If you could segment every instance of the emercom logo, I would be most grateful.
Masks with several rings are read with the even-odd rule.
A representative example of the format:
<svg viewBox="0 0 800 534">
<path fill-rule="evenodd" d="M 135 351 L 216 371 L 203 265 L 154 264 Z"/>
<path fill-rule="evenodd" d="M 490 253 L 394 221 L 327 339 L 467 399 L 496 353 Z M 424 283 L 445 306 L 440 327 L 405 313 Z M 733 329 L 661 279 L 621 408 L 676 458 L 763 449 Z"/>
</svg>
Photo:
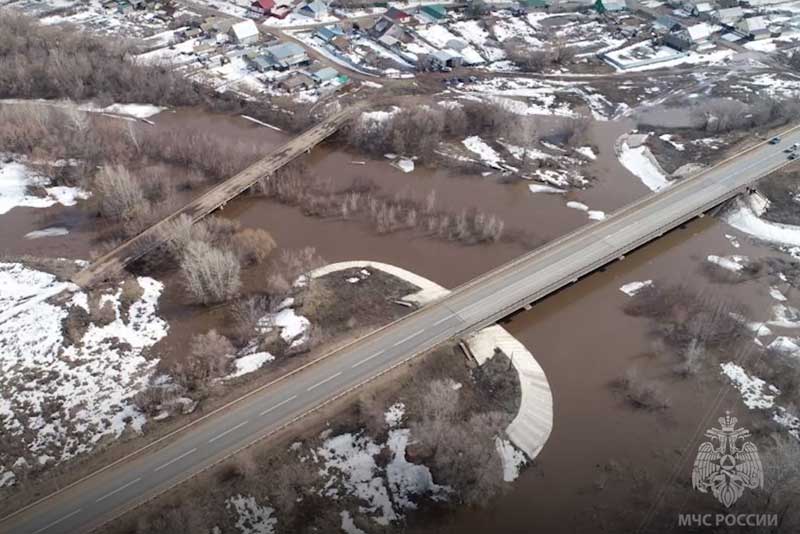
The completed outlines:
<svg viewBox="0 0 800 534">
<path fill-rule="evenodd" d="M 764 479 L 763 469 L 756 444 L 745 440 L 750 437 L 750 432 L 743 428 L 735 428 L 738 419 L 728 413 L 723 417 L 719 418 L 720 428 L 713 428 L 705 432 L 705 436 L 711 440 L 700 444 L 692 472 L 692 487 L 703 493 L 711 492 L 724 506 L 729 508 L 740 498 L 746 489 L 763 489 Z"/>
</svg>

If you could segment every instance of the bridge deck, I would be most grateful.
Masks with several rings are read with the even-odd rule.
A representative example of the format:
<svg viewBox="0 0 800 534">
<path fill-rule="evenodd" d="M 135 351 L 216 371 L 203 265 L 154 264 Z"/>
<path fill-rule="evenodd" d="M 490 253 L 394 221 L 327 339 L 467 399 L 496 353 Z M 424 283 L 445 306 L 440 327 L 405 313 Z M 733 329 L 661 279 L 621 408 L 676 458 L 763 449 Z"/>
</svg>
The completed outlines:
<svg viewBox="0 0 800 534">
<path fill-rule="evenodd" d="M 162 244 L 166 236 L 164 229 L 168 222 L 184 214 L 190 216 L 195 223 L 254 185 L 263 177 L 271 175 L 303 153 L 309 150 L 335 133 L 353 113 L 353 108 L 347 108 L 332 115 L 274 150 L 265 157 L 239 173 L 223 182 L 139 234 L 109 252 L 75 275 L 72 280 L 76 285 L 86 288 L 108 279 L 121 271 L 129 264 Z"/>
</svg>

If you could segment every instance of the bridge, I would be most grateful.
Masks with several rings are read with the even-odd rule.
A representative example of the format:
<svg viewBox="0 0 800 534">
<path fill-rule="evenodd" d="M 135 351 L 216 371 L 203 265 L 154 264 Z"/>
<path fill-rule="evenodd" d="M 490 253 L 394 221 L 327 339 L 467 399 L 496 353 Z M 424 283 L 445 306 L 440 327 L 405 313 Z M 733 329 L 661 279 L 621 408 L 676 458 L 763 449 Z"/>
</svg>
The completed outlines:
<svg viewBox="0 0 800 534">
<path fill-rule="evenodd" d="M 87 288 L 109 279 L 120 272 L 128 265 L 161 245 L 168 236 L 166 230 L 169 222 L 183 215 L 187 215 L 196 222 L 213 212 L 257 183 L 261 178 L 270 176 L 302 154 L 308 151 L 335 133 L 351 116 L 359 106 L 353 106 L 338 111 L 296 137 L 272 151 L 268 155 L 234 176 L 219 184 L 183 207 L 107 253 L 76 274 L 71 280 L 80 287 Z"/>
<path fill-rule="evenodd" d="M 0 532 L 20 534 L 65 534 L 92 530 L 158 496 L 256 442 L 269 437 L 376 378 L 443 343 L 486 326 L 550 294 L 698 216 L 750 188 L 756 180 L 775 171 L 789 162 L 783 148 L 800 140 L 799 127 L 783 133 L 783 142 L 775 146 L 762 142 L 705 171 L 638 200 L 600 221 L 583 227 L 464 284 L 438 300 L 339 349 L 333 351 L 154 442 L 112 464 L 0 520 Z"/>
</svg>

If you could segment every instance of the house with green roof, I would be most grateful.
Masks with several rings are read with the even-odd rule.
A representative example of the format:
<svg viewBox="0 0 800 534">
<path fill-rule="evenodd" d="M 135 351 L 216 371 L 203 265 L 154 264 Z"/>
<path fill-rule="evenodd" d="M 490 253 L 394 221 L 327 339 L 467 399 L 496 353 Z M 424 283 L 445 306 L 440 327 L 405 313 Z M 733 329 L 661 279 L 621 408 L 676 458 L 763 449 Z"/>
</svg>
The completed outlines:
<svg viewBox="0 0 800 534">
<path fill-rule="evenodd" d="M 447 11 L 445 7 L 441 5 L 426 5 L 421 7 L 420 11 L 424 14 L 430 17 L 435 20 L 442 20 L 447 18 Z"/>
</svg>

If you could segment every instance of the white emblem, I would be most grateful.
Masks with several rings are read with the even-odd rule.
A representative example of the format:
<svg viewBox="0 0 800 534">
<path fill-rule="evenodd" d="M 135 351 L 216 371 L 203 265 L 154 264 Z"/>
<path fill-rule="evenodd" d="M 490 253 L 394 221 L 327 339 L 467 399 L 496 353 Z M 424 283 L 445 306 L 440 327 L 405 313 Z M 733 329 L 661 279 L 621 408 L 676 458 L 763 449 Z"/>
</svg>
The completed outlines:
<svg viewBox="0 0 800 534">
<path fill-rule="evenodd" d="M 750 432 L 743 428 L 736 429 L 737 418 L 733 417 L 729 413 L 719 419 L 721 428 L 712 428 L 705 433 L 706 437 L 718 442 L 717 446 L 707 440 L 699 446 L 692 473 L 692 487 L 706 494 L 710 488 L 713 495 L 726 507 L 733 505 L 741 496 L 745 489 L 757 489 L 763 487 L 764 479 L 763 470 L 756 445 L 749 441 L 744 441 L 739 447 L 738 442 L 750 437 Z"/>
</svg>

